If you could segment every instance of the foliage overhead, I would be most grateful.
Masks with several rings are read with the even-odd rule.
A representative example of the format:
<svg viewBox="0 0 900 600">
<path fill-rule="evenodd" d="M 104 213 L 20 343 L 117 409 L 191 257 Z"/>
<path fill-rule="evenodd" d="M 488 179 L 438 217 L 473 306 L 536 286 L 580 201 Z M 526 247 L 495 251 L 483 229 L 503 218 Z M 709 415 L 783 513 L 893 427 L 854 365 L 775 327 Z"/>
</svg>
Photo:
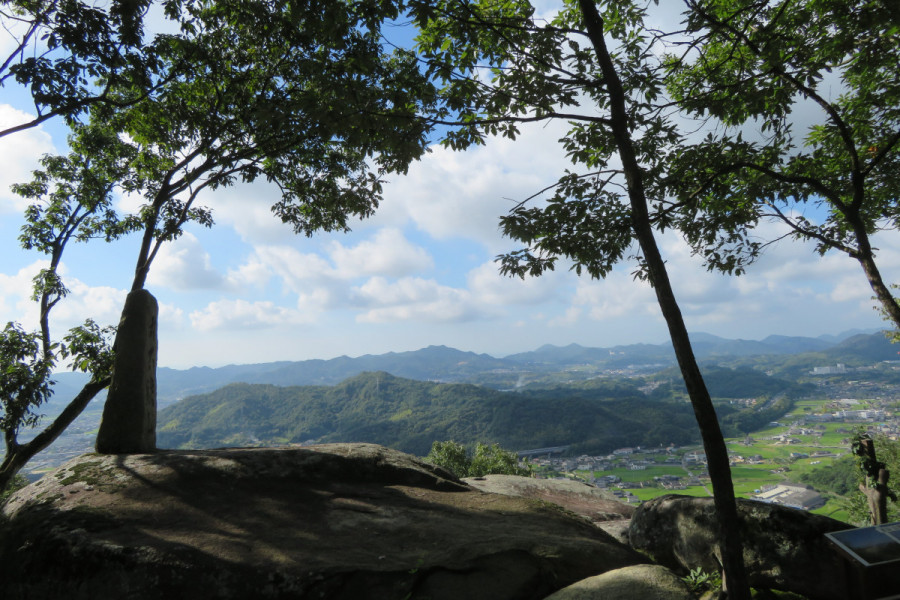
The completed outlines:
<svg viewBox="0 0 900 600">
<path fill-rule="evenodd" d="M 90 100 L 58 112 L 71 118 L 70 154 L 44 157 L 32 181 L 15 189 L 31 202 L 20 239 L 23 247 L 47 254 L 51 264 L 35 278 L 35 298 L 40 304 L 40 335 L 20 339 L 41 341 L 41 360 L 52 365 L 56 353 L 73 359 L 75 368 L 91 370 L 90 397 L 106 385 L 113 356 L 100 340 L 111 331 L 90 323 L 58 345 L 50 339 L 49 313 L 67 293 L 57 269 L 67 243 L 98 238 L 111 242 L 128 233 L 143 231 L 131 289 L 141 289 L 161 244 L 181 236 L 186 223 L 212 224 L 211 210 L 196 203 L 201 192 L 265 177 L 282 192 L 272 211 L 299 232 L 348 229 L 350 219 L 370 216 L 380 200 L 383 175 L 402 171 L 424 151 L 429 126 L 411 117 L 430 99 L 430 88 L 411 53 L 385 51 L 379 31 L 384 22 L 398 17 L 396 5 L 378 2 L 275 2 L 171 0 L 161 4 L 175 31 L 144 39 L 139 27 L 147 3 L 113 3 L 106 13 L 75 2 L 14 4 L 7 7 L 34 27 L 5 67 L 31 83 L 36 106 L 46 106 L 48 119 L 69 92 L 77 102 L 97 92 L 103 101 Z M 37 31 L 47 31 L 50 51 L 36 63 L 25 58 L 23 50 Z M 33 399 L 17 398 L 13 402 L 35 405 L 47 396 L 37 393 L 49 386 L 49 368 L 34 369 Z M 122 192 L 144 199 L 136 213 L 118 215 L 111 199 Z M 25 454 L 13 439 L 0 472 L 0 488 Z M 98 33 L 85 24 L 83 40 L 70 37 L 69 18 L 108 28 Z M 91 398 L 81 393 L 66 417 L 74 418 Z M 58 434 L 67 424 L 59 420 L 46 433 Z M 132 42 L 141 55 L 123 60 L 120 54 L 129 54 Z M 55 61 L 71 71 L 55 73 L 48 65 Z M 113 13 L 122 19 L 101 23 L 103 15 Z M 59 97 L 45 95 L 46 86 L 55 86 Z M 84 125 L 75 120 L 84 109 L 89 113 Z M 13 352 L 3 364 L 19 366 Z M 118 72 L 121 58 L 129 68 Z"/>
<path fill-rule="evenodd" d="M 187 0 L 167 7 L 171 18 L 180 20 L 180 33 L 155 36 L 152 44 L 162 83 L 121 85 L 111 92 L 120 102 L 96 107 L 91 112 L 91 123 L 102 123 L 133 149 L 134 156 L 121 183 L 122 189 L 145 198 L 139 216 L 144 233 L 133 289 L 141 288 L 160 244 L 178 237 L 187 222 L 212 225 L 212 211 L 196 203 L 201 192 L 264 178 L 281 192 L 271 210 L 299 233 L 310 235 L 317 230 L 348 230 L 350 218 L 370 216 L 379 203 L 384 173 L 402 171 L 425 150 L 427 127 L 412 117 L 422 104 L 429 102 L 429 87 L 409 53 L 383 51 L 379 28 L 383 20 L 397 17 L 395 6 L 376 2 L 276 2 L 264 4 L 238 0 L 211 3 Z"/>
<path fill-rule="evenodd" d="M 569 1 L 551 22 L 540 21 L 529 2 L 448 2 L 412 4 L 412 12 L 422 26 L 419 49 L 431 75 L 441 79 L 442 119 L 457 115 L 457 126 L 447 134 L 444 144 L 459 149 L 483 142 L 487 136 L 500 134 L 515 139 L 523 122 L 559 120 L 569 124 L 569 130 L 559 143 L 573 165 L 556 182 L 518 205 L 501 222 L 504 233 L 528 246 L 500 257 L 503 272 L 518 275 L 536 275 L 554 267 L 561 256 L 571 260 L 574 271 L 604 278 L 616 264 L 629 256 L 638 260 L 636 276 L 647 278 L 646 264 L 634 246 L 634 220 L 625 171 L 619 158 L 610 110 L 609 83 L 596 58 L 578 3 Z M 710 242 L 702 250 L 709 262 L 731 273 L 744 270 L 734 246 L 746 244 L 746 237 L 729 234 L 724 239 L 715 235 L 726 225 L 742 233 L 741 216 L 737 211 L 722 223 L 723 215 L 697 211 L 685 216 L 670 199 L 672 181 L 667 177 L 670 159 L 686 141 L 664 99 L 665 72 L 655 50 L 661 34 L 644 27 L 644 9 L 632 3 L 611 3 L 602 7 L 605 27 L 617 45 L 611 58 L 627 100 L 628 128 L 643 175 L 642 186 L 649 203 L 649 220 L 659 231 L 678 226 L 687 237 Z"/>
<path fill-rule="evenodd" d="M 29 88 L 35 115 L 29 119 L 0 131 L 0 137 L 34 127 L 55 117 L 62 117 L 72 126 L 92 106 L 119 102 L 111 93 L 112 89 L 123 84 L 160 81 L 153 50 L 145 47 L 143 25 L 145 15 L 151 4 L 150 0 L 114 0 L 106 5 L 75 0 L 4 0 L 0 6 L 0 17 L 11 42 L 9 54 L 0 58 L 0 87 L 15 85 Z M 167 0 L 166 5 L 175 6 L 177 1 Z"/>
<path fill-rule="evenodd" d="M 634 275 L 653 285 L 685 380 L 709 460 L 729 595 L 739 600 L 751 597 L 744 567 L 739 525 L 727 451 L 713 405 L 704 383 L 656 239 L 657 232 L 677 227 L 711 267 L 739 275 L 754 247 L 746 247 L 748 219 L 739 209 L 727 214 L 696 210 L 688 216 L 671 197 L 670 159 L 687 143 L 687 135 L 679 126 L 665 97 L 667 72 L 657 50 L 663 35 L 646 27 L 647 3 L 568 0 L 549 23 L 537 17 L 530 3 L 522 1 L 450 0 L 412 4 L 409 12 L 421 30 L 418 47 L 429 74 L 440 81 L 441 118 L 458 115 L 444 142 L 454 148 L 465 148 L 497 133 L 514 138 L 522 122 L 564 120 L 570 127 L 560 143 L 572 165 L 552 184 L 516 205 L 500 222 L 503 232 L 526 247 L 499 257 L 503 273 L 525 277 L 553 269 L 561 257 L 570 260 L 574 271 L 604 278 L 627 256 L 638 263 Z"/>
<path fill-rule="evenodd" d="M 900 156 L 900 11 L 894 3 L 863 0 L 688 0 L 686 39 L 669 47 L 667 89 L 680 108 L 703 122 L 710 132 L 701 143 L 685 147 L 671 156 L 673 189 L 684 212 L 708 212 L 725 221 L 737 213 L 741 224 L 753 225 L 766 218 L 786 224 L 793 237 L 812 241 L 820 254 L 836 249 L 859 262 L 886 316 L 900 328 L 900 308 L 878 270 L 870 237 L 878 231 L 898 229 L 900 210 L 897 191 Z M 768 240 L 749 240 L 747 228 L 730 230 L 742 240 L 733 250 L 744 250 L 750 259 Z M 691 239 L 696 249 L 706 240 Z"/>
</svg>

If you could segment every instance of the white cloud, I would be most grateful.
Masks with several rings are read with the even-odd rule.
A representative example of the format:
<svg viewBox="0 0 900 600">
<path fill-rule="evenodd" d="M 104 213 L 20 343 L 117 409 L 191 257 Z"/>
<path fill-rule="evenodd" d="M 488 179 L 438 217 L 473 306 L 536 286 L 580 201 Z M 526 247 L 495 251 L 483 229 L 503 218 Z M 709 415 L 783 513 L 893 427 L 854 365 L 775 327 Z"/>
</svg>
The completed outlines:
<svg viewBox="0 0 900 600">
<path fill-rule="evenodd" d="M 42 155 L 55 152 L 51 137 L 41 127 L 22 131 L 0 138 L 0 214 L 11 212 L 20 213 L 30 202 L 10 192 L 10 186 L 16 183 L 25 183 L 31 179 L 31 172 L 39 167 L 39 160 Z M 6 104 L 0 104 L 0 130 L 30 121 L 34 116 Z"/>
<path fill-rule="evenodd" d="M 243 289 L 262 288 L 270 279 L 272 275 L 271 271 L 260 261 L 258 257 L 254 256 L 249 259 L 246 263 L 236 268 L 229 269 L 226 277 L 233 287 L 237 289 Z"/>
<path fill-rule="evenodd" d="M 572 301 L 573 306 L 584 310 L 591 319 L 601 321 L 615 320 L 630 317 L 646 318 L 650 315 L 656 315 L 658 311 L 655 296 L 650 286 L 645 283 L 633 280 L 627 272 L 615 270 L 602 280 L 592 280 L 586 277 L 579 277 Z"/>
<path fill-rule="evenodd" d="M 411 167 L 407 176 L 395 178 L 385 188 L 385 200 L 374 220 L 375 224 L 399 226 L 410 220 L 420 229 L 436 239 L 460 237 L 479 241 L 493 253 L 511 244 L 501 236 L 498 219 L 518 203 L 556 180 L 568 163 L 558 143 L 568 127 L 565 123 L 555 123 L 525 127 L 516 141 L 503 138 L 489 138 L 484 146 L 476 146 L 465 152 L 457 152 L 438 146 Z"/>
<path fill-rule="evenodd" d="M 363 278 L 372 276 L 397 278 L 433 269 L 433 260 L 425 249 L 409 242 L 398 229 L 383 229 L 354 245 L 344 244 L 334 238 L 326 242 L 323 249 L 307 253 L 289 245 L 259 245 L 246 263 L 237 269 L 229 272 L 228 278 L 234 284 L 250 282 L 262 283 L 273 277 L 278 279 L 286 291 L 297 295 L 301 303 L 345 305 L 350 292 L 349 286 Z"/>
<path fill-rule="evenodd" d="M 66 328 L 82 323 L 86 318 L 91 318 L 101 325 L 114 325 L 118 323 L 125 300 L 128 291 L 105 286 L 99 286 L 93 287 L 76 279 L 65 282 L 71 293 L 53 310 L 53 318 L 64 323 L 71 323 Z"/>
<path fill-rule="evenodd" d="M 261 180 L 251 184 L 239 183 L 233 186 L 203 193 L 199 197 L 200 203 L 212 209 L 214 219 L 218 225 L 233 227 L 245 242 L 252 244 L 287 244 L 299 237 L 289 225 L 284 224 L 271 212 L 271 206 L 277 202 L 280 197 L 280 190 L 274 185 Z"/>
<path fill-rule="evenodd" d="M 559 299 L 563 292 L 562 288 L 567 277 L 565 272 L 550 271 L 539 277 L 527 277 L 523 279 L 499 274 L 499 265 L 493 261 L 489 261 L 470 271 L 467 275 L 468 288 L 480 304 L 496 307 L 520 304 L 535 305 Z"/>
<path fill-rule="evenodd" d="M 148 276 L 148 285 L 153 286 L 161 286 L 180 291 L 197 290 L 213 290 L 228 289 L 230 285 L 223 276 L 212 267 L 210 257 L 194 234 L 186 232 L 179 239 L 162 245 L 159 252 L 154 260 Z"/>
<path fill-rule="evenodd" d="M 577 324 L 583 317 L 583 310 L 574 306 L 570 306 L 563 314 L 548 321 L 548 327 L 568 327 Z"/>
<path fill-rule="evenodd" d="M 192 312 L 189 317 L 194 328 L 201 331 L 207 331 L 223 329 L 234 330 L 285 327 L 309 322 L 310 316 L 300 311 L 277 306 L 269 301 L 261 301 L 249 302 L 242 300 L 221 300 L 209 304 L 204 309 Z"/>
<path fill-rule="evenodd" d="M 158 326 L 159 330 L 180 331 L 184 329 L 184 309 L 170 303 L 158 302 Z"/>
<path fill-rule="evenodd" d="M 62 264 L 58 270 L 69 293 L 51 312 L 51 330 L 54 335 L 60 335 L 70 328 L 83 323 L 89 317 L 101 325 L 113 325 L 118 323 L 127 291 L 107 286 L 91 286 L 77 278 L 68 275 L 66 265 Z M 21 322 L 26 329 L 37 329 L 39 325 L 39 305 L 31 300 L 32 278 L 43 268 L 47 266 L 47 261 L 36 261 L 12 275 L 0 274 L 0 318 L 3 322 L 12 321 Z"/>
<path fill-rule="evenodd" d="M 428 270 L 433 267 L 433 260 L 426 250 L 409 242 L 400 230 L 393 228 L 385 228 L 376 232 L 373 237 L 349 248 L 335 240 L 328 246 L 328 253 L 335 266 L 335 274 L 342 279 L 353 279 L 357 277 L 372 275 L 380 275 L 392 277 L 399 277 Z"/>
<path fill-rule="evenodd" d="M 355 304 L 366 310 L 357 317 L 357 321 L 367 323 L 380 323 L 400 321 L 416 321 L 436 323 L 445 322 L 456 322 L 472 320 L 487 315 L 486 311 L 478 308 L 471 301 L 471 294 L 467 291 L 442 285 L 435 281 L 418 278 L 407 277 L 391 283 L 382 277 L 373 277 L 363 285 L 353 289 Z"/>
<path fill-rule="evenodd" d="M 308 292 L 311 286 L 325 285 L 329 284 L 337 279 L 335 270 L 326 259 L 314 253 L 305 253 L 289 246 L 260 246 L 255 249 L 254 260 L 274 275 L 282 280 L 284 286 L 289 290 L 299 294 Z"/>
<path fill-rule="evenodd" d="M 38 311 L 37 305 L 30 298 L 32 291 L 32 279 L 41 269 L 46 267 L 48 261 L 37 261 L 20 269 L 13 274 L 0 273 L 0 323 L 4 324 L 9 321 L 19 321 L 25 323 L 30 327 L 37 323 Z"/>
</svg>

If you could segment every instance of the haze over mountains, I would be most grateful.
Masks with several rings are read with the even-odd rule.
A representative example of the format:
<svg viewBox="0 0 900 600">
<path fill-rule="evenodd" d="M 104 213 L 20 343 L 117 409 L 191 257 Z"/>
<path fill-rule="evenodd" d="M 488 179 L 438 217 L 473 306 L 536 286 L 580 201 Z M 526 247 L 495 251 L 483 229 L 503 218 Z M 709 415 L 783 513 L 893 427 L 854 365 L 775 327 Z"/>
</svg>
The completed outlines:
<svg viewBox="0 0 900 600">
<path fill-rule="evenodd" d="M 430 346 L 421 350 L 354 357 L 343 356 L 327 360 L 313 360 L 225 366 L 220 368 L 198 367 L 185 370 L 162 368 L 158 369 L 158 392 L 161 398 L 170 399 L 214 390 L 230 383 L 266 383 L 276 385 L 333 385 L 363 372 L 384 371 L 403 378 L 449 382 L 474 382 L 492 384 L 486 373 L 556 372 L 581 365 L 607 369 L 625 368 L 659 370 L 675 363 L 671 343 L 660 344 L 638 344 L 601 348 L 591 348 L 573 344 L 563 347 L 546 345 L 535 350 L 498 358 L 485 354 L 462 351 L 444 346 Z M 854 348 L 853 344 L 866 346 L 865 355 L 880 356 L 880 361 L 896 357 L 896 350 L 882 334 L 848 331 L 841 335 L 815 338 L 771 335 L 763 340 L 731 340 L 704 333 L 691 334 L 696 356 L 701 359 L 808 353 L 822 354 L 809 359 L 813 362 L 826 360 L 841 361 L 846 349 L 862 353 L 862 348 Z M 510 377 L 503 377 L 493 387 L 504 387 Z"/>
<path fill-rule="evenodd" d="M 348 436 L 355 438 L 367 437 L 418 451 L 432 434 L 439 437 L 488 435 L 517 447 L 528 440 L 554 443 L 563 439 L 599 448 L 615 443 L 678 442 L 694 428 L 692 417 L 681 423 L 671 408 L 659 413 L 656 401 L 677 398 L 684 393 L 669 343 L 596 348 L 544 346 L 535 350 L 500 358 L 439 346 L 382 355 L 179 370 L 159 368 L 158 385 L 159 426 L 167 426 L 170 445 L 222 445 L 292 442 Z M 692 335 L 709 388 L 720 398 L 743 398 L 760 394 L 781 394 L 796 382 L 809 381 L 811 370 L 821 366 L 871 367 L 883 361 L 898 361 L 898 348 L 880 333 L 848 335 L 833 339 L 773 336 L 760 341 L 730 340 L 703 334 Z M 91 448 L 106 394 L 99 395 L 57 443 L 56 463 Z M 80 373 L 57 373 L 55 394 L 41 411 L 49 420 L 59 413 L 83 385 L 87 376 Z M 722 413 L 723 425 L 738 432 L 751 430 L 756 421 L 776 418 L 785 411 L 776 403 L 764 413 Z M 485 429 L 460 429 L 457 416 L 476 405 L 483 408 L 475 422 L 488 418 Z M 613 423 L 612 432 L 596 427 L 578 440 L 571 435 L 581 423 Z M 404 393 L 388 400 L 384 393 L 389 377 L 404 379 Z M 266 425 L 273 414 L 291 418 L 274 428 Z M 522 438 L 522 417 L 529 415 L 531 431 Z M 553 400 L 552 417 L 544 412 L 541 398 Z M 568 423 L 560 432 L 544 428 L 549 423 Z M 435 382 L 478 384 L 474 386 L 434 386 Z M 368 372 L 369 384 L 348 382 Z M 339 390 L 364 390 L 360 399 Z M 318 407 L 317 395 L 333 408 Z M 453 410 L 440 409 L 441 402 L 454 404 Z M 365 406 L 366 399 L 381 399 L 373 406 Z M 602 399 L 603 406 L 581 402 Z M 374 373 L 376 394 L 369 393 Z M 643 416 L 631 413 L 640 405 Z M 354 399 L 348 406 L 339 398 Z M 841 377 L 857 377 L 855 371 Z"/>
<path fill-rule="evenodd" d="M 162 367 L 158 369 L 158 395 L 160 407 L 165 407 L 183 397 L 212 391 L 232 383 L 262 383 L 283 386 L 314 385 L 335 385 L 360 373 L 382 371 L 398 377 L 426 381 L 477 383 L 498 389 L 516 387 L 539 375 L 569 371 L 573 378 L 588 377 L 598 370 L 628 369 L 637 372 L 658 371 L 675 364 L 671 343 L 637 344 L 600 348 L 593 348 L 572 344 L 563 347 L 550 345 L 500 358 L 441 346 L 431 346 L 419 350 L 353 357 L 343 356 L 326 360 L 287 361 L 218 367 L 196 367 L 184 370 Z M 834 336 L 823 336 L 815 338 L 772 335 L 762 340 L 732 340 L 704 333 L 696 333 L 691 336 L 697 358 L 710 362 L 759 356 L 798 355 L 790 361 L 801 370 L 822 364 L 847 363 L 897 359 L 897 349 L 880 333 L 854 331 Z M 63 404 L 73 397 L 86 379 L 82 373 L 60 373 L 56 375 L 57 389 L 51 404 Z"/>
</svg>

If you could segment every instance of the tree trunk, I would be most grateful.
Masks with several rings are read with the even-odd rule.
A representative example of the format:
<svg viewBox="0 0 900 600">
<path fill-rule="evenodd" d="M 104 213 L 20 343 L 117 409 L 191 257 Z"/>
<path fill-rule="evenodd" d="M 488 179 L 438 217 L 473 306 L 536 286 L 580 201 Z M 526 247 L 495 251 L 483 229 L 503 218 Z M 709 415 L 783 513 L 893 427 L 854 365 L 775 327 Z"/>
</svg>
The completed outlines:
<svg viewBox="0 0 900 600">
<path fill-rule="evenodd" d="M 109 385 L 110 379 L 106 378 L 97 382 L 92 381 L 86 384 L 82 389 L 57 418 L 43 431 L 28 443 L 23 445 L 17 445 L 12 448 L 8 448 L 6 455 L 0 467 L 0 491 L 5 490 L 14 477 L 29 460 L 52 443 L 83 411 L 93 398 L 101 391 Z"/>
<path fill-rule="evenodd" d="M 892 322 L 894 327 L 900 330 L 900 306 L 883 279 L 874 259 L 874 253 L 867 233 L 864 226 L 860 223 L 858 218 L 851 219 L 847 217 L 853 227 L 859 254 L 855 257 L 862 267 L 871 288 L 874 292 L 878 301 L 882 307 L 883 312 Z"/>
<path fill-rule="evenodd" d="M 611 128 L 623 166 L 631 208 L 632 226 L 648 267 L 650 280 L 667 324 L 680 369 L 686 385 L 701 433 L 713 487 L 714 501 L 717 516 L 723 572 L 723 584 L 731 600 L 750 600 L 750 589 L 743 561 L 743 552 L 740 527 L 726 446 L 711 399 L 694 356 L 686 328 L 672 289 L 664 262 L 658 250 L 649 216 L 643 180 L 643 171 L 638 163 L 630 133 L 626 125 L 629 121 L 625 94 L 605 43 L 602 18 L 591 0 L 579 0 L 587 31 L 597 56 L 610 102 Z"/>
</svg>

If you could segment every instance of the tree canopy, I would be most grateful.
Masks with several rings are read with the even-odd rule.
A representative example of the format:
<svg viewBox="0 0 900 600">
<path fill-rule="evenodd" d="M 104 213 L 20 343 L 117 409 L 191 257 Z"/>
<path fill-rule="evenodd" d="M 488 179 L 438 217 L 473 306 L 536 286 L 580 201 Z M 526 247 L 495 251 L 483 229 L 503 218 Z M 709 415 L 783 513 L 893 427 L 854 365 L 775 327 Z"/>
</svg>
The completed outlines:
<svg viewBox="0 0 900 600">
<path fill-rule="evenodd" d="M 264 178 L 282 191 L 272 212 L 298 232 L 309 235 L 316 230 L 347 230 L 350 219 L 370 216 L 379 203 L 384 174 L 402 171 L 425 150 L 429 124 L 412 117 L 433 98 L 430 87 L 411 52 L 387 52 L 380 34 L 381 25 L 399 15 L 395 4 L 376 2 L 275 2 L 175 0 L 163 4 L 167 18 L 175 24 L 176 33 L 160 33 L 142 44 L 136 31 L 131 35 L 153 72 L 147 77 L 108 77 L 102 67 L 85 66 L 80 54 L 72 59 L 79 74 L 73 77 L 91 93 L 101 89 L 104 101 L 79 105 L 87 114 L 83 125 L 74 122 L 68 156 L 46 157 L 32 181 L 16 188 L 30 202 L 21 242 L 50 256 L 51 267 L 40 274 L 42 360 L 53 364 L 58 347 L 50 341 L 48 314 L 66 292 L 55 268 L 68 242 L 100 238 L 111 242 L 129 233 L 142 232 L 131 290 L 141 290 L 160 245 L 179 236 L 188 222 L 212 226 L 212 210 L 197 203 L 203 191 Z M 140 208 L 133 214 L 116 214 L 110 199 L 123 192 L 143 199 Z M 109 381 L 105 374 L 91 382 L 92 398 Z M 32 371 L 38 381 L 47 382 L 48 368 Z M 4 367 L 19 364 L 12 354 L 4 357 Z M 37 406 L 44 396 L 36 395 L 25 403 Z M 2 398 L 6 404 L 23 400 L 17 395 Z M 71 50 L 81 42 L 74 40 L 59 47 Z M 141 5 L 132 15 L 138 28 Z M 21 71 L 25 62 L 7 68 Z M 124 26 L 113 20 L 110 27 Z"/>
<path fill-rule="evenodd" d="M 730 249 L 731 261 L 752 260 L 769 240 L 751 239 L 745 227 L 772 218 L 786 225 L 794 238 L 812 241 L 820 254 L 834 250 L 845 253 L 860 265 L 886 317 L 900 328 L 900 309 L 878 267 L 872 237 L 878 231 L 898 229 L 900 213 L 897 193 L 900 169 L 900 73 L 900 9 L 888 2 L 813 0 L 798 2 L 783 0 L 687 0 L 687 38 L 670 46 L 668 90 L 681 109 L 706 124 L 710 132 L 701 143 L 684 147 L 672 159 L 679 206 L 689 217 L 698 212 L 717 214 L 719 222 L 741 225 L 729 233 L 741 242 Z M 696 237 L 691 240 L 698 251 L 707 240 Z M 714 256 L 712 264 L 722 266 L 722 257 Z"/>
<path fill-rule="evenodd" d="M 734 273 L 743 270 L 732 247 L 743 244 L 745 220 L 731 216 L 724 227 L 718 213 L 698 211 L 687 219 L 671 199 L 670 159 L 688 142 L 664 96 L 667 71 L 656 49 L 662 35 L 646 28 L 646 6 L 632 2 L 568 1 L 549 23 L 537 17 L 529 1 L 500 2 L 448 0 L 444 2 L 411 3 L 410 12 L 422 32 L 417 41 L 427 73 L 442 83 L 437 121 L 454 125 L 444 142 L 457 150 L 481 142 L 485 136 L 499 134 L 514 138 L 521 123 L 562 119 L 570 125 L 560 144 L 573 165 L 554 182 L 518 204 L 501 222 L 503 232 L 526 247 L 500 257 L 502 272 L 518 276 L 537 275 L 554 268 L 561 258 L 568 260 L 576 272 L 602 278 L 627 256 L 637 260 L 636 276 L 652 284 L 669 331 L 704 442 L 719 520 L 722 557 L 730 598 L 749 598 L 728 456 L 715 410 L 699 370 L 656 238 L 656 232 L 677 226 L 689 239 L 709 240 L 713 257 L 724 257 L 717 264 Z"/>
<path fill-rule="evenodd" d="M 76 0 L 4 0 L 0 6 L 0 18 L 12 42 L 9 53 L 0 62 L 0 87 L 23 86 L 29 88 L 34 110 L 33 118 L 0 131 L 1 137 L 36 126 L 56 117 L 61 117 L 73 125 L 93 105 L 116 103 L 111 93 L 113 88 L 125 82 L 158 80 L 153 50 L 144 45 L 144 17 L 151 4 L 150 0 L 114 0 L 105 6 Z M 167 0 L 166 5 L 175 11 L 177 0 Z"/>
</svg>

